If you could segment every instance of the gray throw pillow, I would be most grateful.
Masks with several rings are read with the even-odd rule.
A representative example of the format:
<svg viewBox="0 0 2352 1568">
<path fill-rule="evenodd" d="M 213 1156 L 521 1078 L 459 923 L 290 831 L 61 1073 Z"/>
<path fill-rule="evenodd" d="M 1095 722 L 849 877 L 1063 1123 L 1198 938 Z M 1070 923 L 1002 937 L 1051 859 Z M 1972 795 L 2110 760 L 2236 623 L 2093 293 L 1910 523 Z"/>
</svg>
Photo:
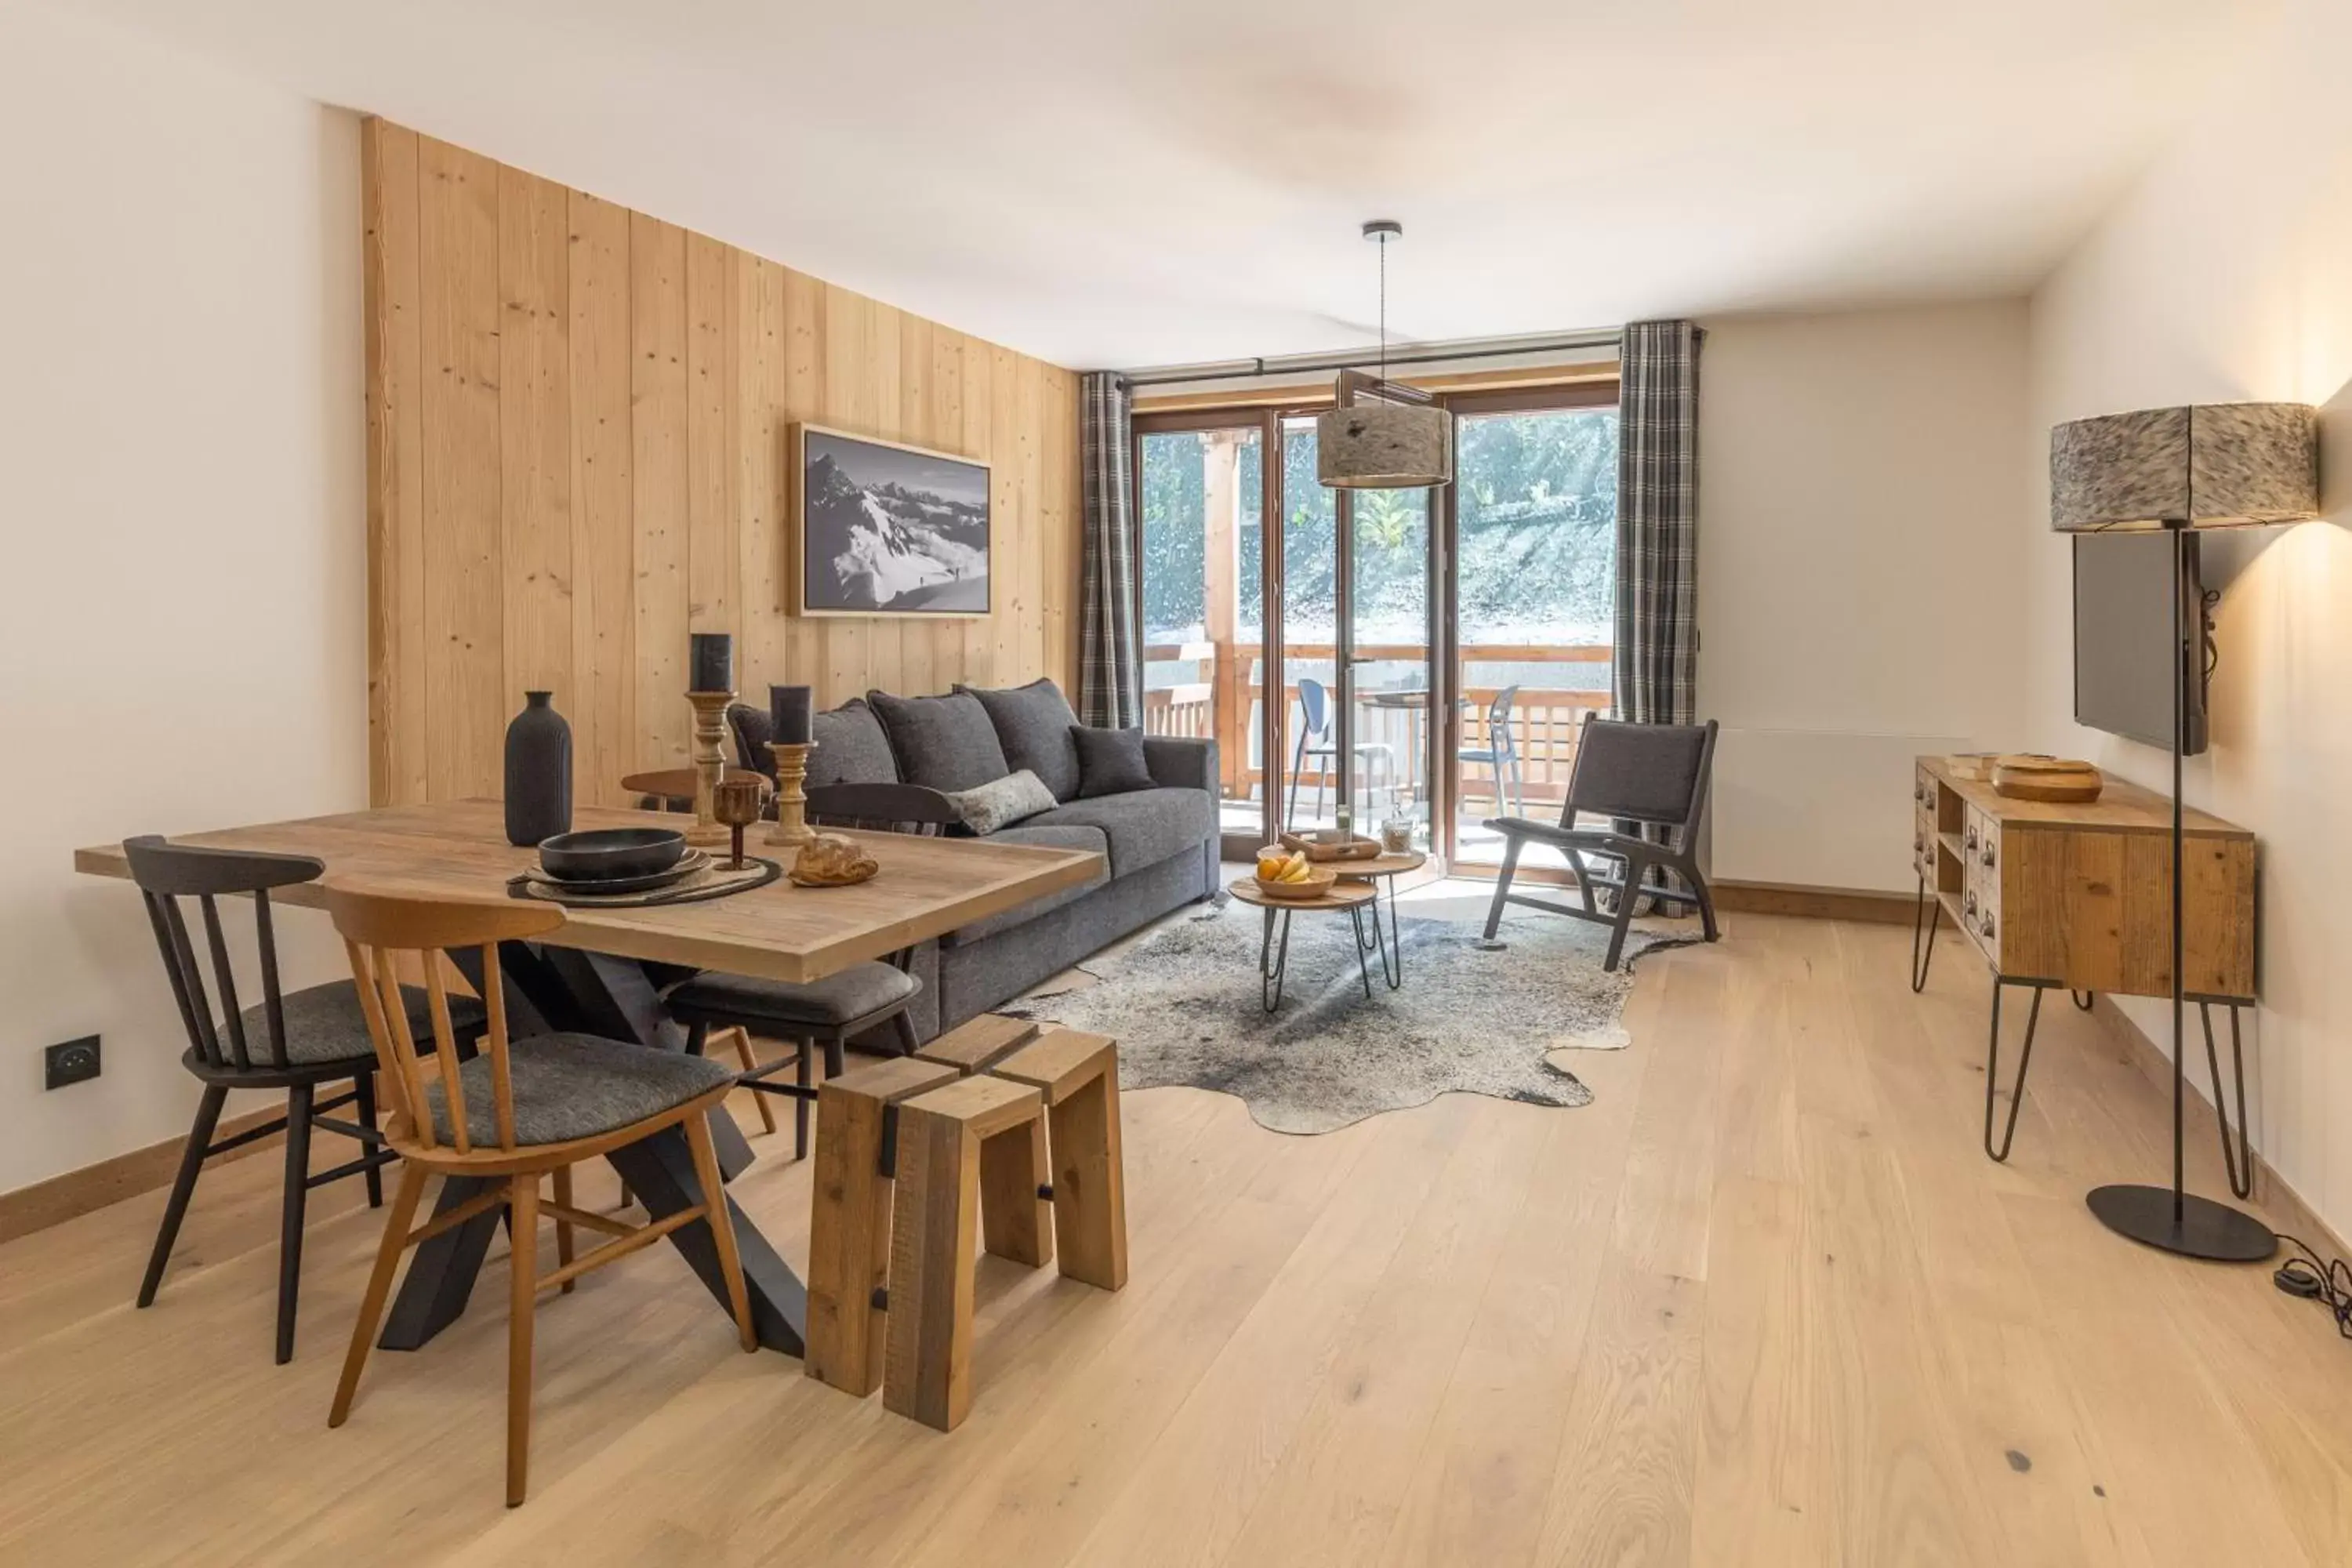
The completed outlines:
<svg viewBox="0 0 2352 1568">
<path fill-rule="evenodd" d="M 866 699 L 887 734 L 900 779 L 950 795 L 997 780 L 1013 772 L 986 710 L 970 693 L 919 698 L 900 698 L 878 691 L 869 692 Z"/>
<path fill-rule="evenodd" d="M 946 796 L 974 835 L 985 836 L 1057 805 L 1056 798 L 1033 771 L 1023 768 L 1003 778 Z"/>
<path fill-rule="evenodd" d="M 1092 798 L 1148 789 L 1155 787 L 1144 755 L 1144 731 L 1140 729 L 1106 729 L 1075 726 L 1070 730 L 1078 752 L 1081 773 L 1079 798 Z"/>
<path fill-rule="evenodd" d="M 806 784 L 811 788 L 839 784 L 902 783 L 888 739 L 879 720 L 863 699 L 853 699 L 837 709 L 813 714 L 811 734 L 815 747 L 809 756 Z"/>
<path fill-rule="evenodd" d="M 1051 678 L 1044 678 L 1013 689 L 974 689 L 959 684 L 954 690 L 975 698 L 985 708 L 1001 742 L 1009 768 L 1033 771 L 1059 802 L 1076 798 L 1081 781 L 1076 750 L 1070 732 L 1078 721 L 1061 689 Z"/>
</svg>

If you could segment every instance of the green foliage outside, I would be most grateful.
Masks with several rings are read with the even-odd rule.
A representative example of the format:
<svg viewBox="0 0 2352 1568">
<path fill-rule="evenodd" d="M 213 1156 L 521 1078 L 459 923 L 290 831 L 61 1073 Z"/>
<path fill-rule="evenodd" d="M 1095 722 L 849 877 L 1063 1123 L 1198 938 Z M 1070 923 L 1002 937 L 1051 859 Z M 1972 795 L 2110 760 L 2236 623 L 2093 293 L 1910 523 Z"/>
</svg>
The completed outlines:
<svg viewBox="0 0 2352 1568">
<path fill-rule="evenodd" d="M 1614 409 L 1470 416 L 1460 421 L 1456 479 L 1462 642 L 1578 644 L 1608 641 L 1612 616 L 1618 421 Z M 1206 494 L 1205 438 L 1192 434 L 1149 435 L 1142 443 L 1143 620 L 1147 642 L 1168 642 L 1200 637 L 1205 625 L 1202 510 Z M 1359 492 L 1356 500 L 1358 639 L 1367 643 L 1417 643 L 1426 638 L 1429 491 Z M 1334 640 L 1335 511 L 1332 493 L 1317 482 L 1314 426 L 1304 420 L 1286 427 L 1283 443 L 1284 551 L 1288 637 L 1305 643 Z M 1255 593 L 1263 551 L 1260 441 L 1253 433 L 1238 447 L 1240 637 L 1248 641 L 1261 635 Z"/>
</svg>

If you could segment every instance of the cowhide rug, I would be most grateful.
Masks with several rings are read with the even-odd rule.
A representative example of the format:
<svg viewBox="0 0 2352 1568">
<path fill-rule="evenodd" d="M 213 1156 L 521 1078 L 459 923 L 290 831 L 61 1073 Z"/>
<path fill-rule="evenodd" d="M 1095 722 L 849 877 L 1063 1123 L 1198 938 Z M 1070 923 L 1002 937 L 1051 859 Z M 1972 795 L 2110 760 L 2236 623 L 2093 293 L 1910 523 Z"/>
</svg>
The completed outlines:
<svg viewBox="0 0 2352 1568">
<path fill-rule="evenodd" d="M 1445 1092 L 1475 1092 L 1564 1109 L 1591 1103 L 1592 1092 L 1554 1056 L 1569 1048 L 1619 1048 L 1629 1043 L 1620 1019 L 1640 955 L 1696 939 L 1634 931 L 1618 972 L 1601 970 L 1608 931 L 1589 921 L 1512 912 L 1500 951 L 1480 949 L 1476 924 L 1408 917 L 1402 921 L 1403 988 L 1390 992 L 1371 954 L 1372 997 L 1364 998 L 1348 918 L 1303 912 L 1293 917 L 1286 994 L 1276 1015 L 1263 1012 L 1258 973 L 1262 912 L 1231 902 L 1214 910 L 1178 917 L 1126 948 L 1087 962 L 1066 990 L 1045 990 L 1006 1010 L 1117 1038 L 1124 1089 L 1189 1085 L 1238 1095 L 1261 1126 L 1288 1133 L 1326 1133 L 1383 1111 L 1419 1106 Z"/>
</svg>

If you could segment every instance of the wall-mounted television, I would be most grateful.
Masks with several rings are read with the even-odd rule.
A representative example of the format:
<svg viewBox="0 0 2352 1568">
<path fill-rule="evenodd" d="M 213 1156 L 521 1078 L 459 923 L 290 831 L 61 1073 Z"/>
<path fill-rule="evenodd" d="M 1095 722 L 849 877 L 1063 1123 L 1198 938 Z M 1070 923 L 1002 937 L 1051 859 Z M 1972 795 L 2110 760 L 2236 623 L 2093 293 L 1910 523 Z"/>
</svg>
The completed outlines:
<svg viewBox="0 0 2352 1568">
<path fill-rule="evenodd" d="M 2207 747 L 2207 624 L 2197 534 L 2187 535 L 2181 591 L 2187 614 L 2179 619 L 2172 595 L 2172 534 L 2153 532 L 2082 533 L 2074 538 L 2074 713 L 2077 723 L 2159 747 L 2171 745 L 2175 677 L 2185 664 L 2189 674 L 2182 740 L 2183 754 L 2200 754 Z M 2175 639 L 2180 625 L 2192 629 L 2185 644 Z"/>
</svg>

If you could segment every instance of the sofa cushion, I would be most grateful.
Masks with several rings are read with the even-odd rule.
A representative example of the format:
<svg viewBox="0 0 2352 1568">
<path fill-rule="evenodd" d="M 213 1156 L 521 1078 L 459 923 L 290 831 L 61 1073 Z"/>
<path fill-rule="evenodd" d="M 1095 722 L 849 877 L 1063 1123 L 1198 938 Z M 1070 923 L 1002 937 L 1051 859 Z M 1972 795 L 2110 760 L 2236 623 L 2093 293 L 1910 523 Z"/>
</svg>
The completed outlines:
<svg viewBox="0 0 2352 1568">
<path fill-rule="evenodd" d="M 1213 803 L 1207 792 L 1186 788 L 1150 788 L 1066 804 L 1031 818 L 1017 831 L 1033 831 L 1041 827 L 1086 826 L 1099 828 L 1106 837 L 1112 876 L 1124 877 L 1181 853 L 1195 851 L 1217 832 Z"/>
<path fill-rule="evenodd" d="M 882 721 L 902 780 L 950 794 L 1000 779 L 1013 771 L 986 710 L 971 693 L 908 699 L 873 690 L 866 700 Z"/>
<path fill-rule="evenodd" d="M 1145 756 L 1144 733 L 1141 729 L 1105 729 L 1073 725 L 1070 732 L 1078 754 L 1081 778 L 1078 797 L 1088 799 L 1151 788 L 1153 782 Z"/>
<path fill-rule="evenodd" d="M 772 782 L 775 778 L 774 760 L 769 747 L 772 733 L 771 714 L 763 710 L 740 702 L 730 705 L 726 716 L 734 742 L 739 765 L 757 771 Z"/>
<path fill-rule="evenodd" d="M 813 714 L 811 736 L 815 745 L 808 759 L 807 785 L 904 782 L 895 762 L 891 743 L 877 714 L 863 699 L 854 699 L 837 709 Z"/>
<path fill-rule="evenodd" d="M 1035 819 L 988 835 L 986 842 L 1082 850 L 1107 857 L 1102 869 L 1085 882 L 985 918 L 948 935 L 942 945 L 951 947 L 981 942 L 998 932 L 1024 924 L 1089 894 L 1110 880 L 1107 837 L 1099 827 L 1072 824 L 1037 826 Z"/>
<path fill-rule="evenodd" d="M 954 690 L 976 698 L 986 710 L 998 735 L 1010 769 L 1034 772 L 1059 802 L 1076 799 L 1081 783 L 1077 749 L 1071 732 L 1078 721 L 1060 688 L 1051 678 L 1042 678 L 1023 687 L 999 689 L 971 688 L 959 684 Z"/>
</svg>

